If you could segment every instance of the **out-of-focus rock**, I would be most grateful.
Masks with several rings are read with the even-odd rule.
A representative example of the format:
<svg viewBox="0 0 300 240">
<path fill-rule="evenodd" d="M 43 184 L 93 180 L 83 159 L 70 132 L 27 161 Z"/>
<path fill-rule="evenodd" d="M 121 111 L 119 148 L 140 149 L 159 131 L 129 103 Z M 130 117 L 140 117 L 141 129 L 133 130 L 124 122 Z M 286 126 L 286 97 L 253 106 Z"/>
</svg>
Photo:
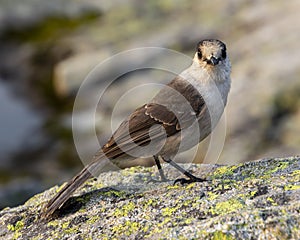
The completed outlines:
<svg viewBox="0 0 300 240">
<path fill-rule="evenodd" d="M 85 13 L 89 12 L 89 13 L 93 12 L 97 13 L 103 9 L 100 4 L 95 1 L 87 1 L 83 2 L 79 1 L 61 0 L 46 1 L 44 0 L 29 0 L 25 1 L 19 0 L 2 0 L 0 4 L 1 4 L 0 13 L 0 36 L 4 33 L 8 32 L 17 31 L 21 31 L 25 29 L 30 27 L 34 27 L 41 24 L 41 23 L 49 18 L 53 18 L 58 17 L 69 19 L 73 19 L 78 17 Z"/>
<path fill-rule="evenodd" d="M 298 40 L 300 36 L 300 30 L 298 25 L 293 23 L 298 21 L 298 10 L 300 6 L 298 1 L 263 3 L 259 1 L 252 2 L 230 1 L 230 3 L 219 1 L 213 4 L 202 5 L 191 2 L 179 7 L 175 4 L 157 5 L 156 11 L 163 13 L 155 18 L 149 16 L 151 21 L 146 21 L 149 13 L 147 7 L 138 5 L 129 9 L 130 4 L 137 3 L 131 0 L 128 6 L 116 6 L 108 11 L 103 18 L 104 25 L 90 27 L 89 33 L 98 31 L 98 35 L 84 34 L 79 38 L 81 46 L 91 42 L 97 50 L 101 52 L 102 48 L 110 50 L 112 56 L 116 53 L 131 48 L 147 46 L 158 46 L 181 50 L 182 48 L 187 56 L 193 57 L 195 44 L 202 38 L 213 37 L 219 38 L 227 43 L 229 54 L 232 60 L 232 89 L 226 111 L 227 134 L 226 143 L 218 163 L 234 163 L 266 156 L 293 154 L 299 153 L 298 148 L 283 140 L 275 144 L 279 137 L 289 136 L 292 140 L 298 134 L 286 127 L 284 135 L 268 134 L 272 132 L 278 132 L 284 122 L 288 122 L 296 112 L 287 111 L 284 120 L 276 122 L 276 96 L 284 94 L 292 88 L 300 87 L 299 72 L 300 60 L 299 55 Z M 81 81 L 74 80 L 71 74 L 62 74 L 58 80 L 67 84 L 73 90 L 73 82 L 77 84 Z M 66 59 L 62 65 L 58 65 L 58 69 L 62 72 L 66 69 L 72 69 L 73 61 Z M 143 103 L 133 96 L 136 100 L 127 105 L 129 109 L 134 109 Z M 122 85 L 116 84 L 114 92 L 119 92 L 119 96 L 125 93 Z M 170 13 L 176 10 L 176 16 L 181 16 L 179 24 L 174 24 L 174 16 Z M 106 102 L 108 109 L 114 109 L 115 102 Z M 92 51 L 88 49 L 91 61 L 95 61 Z M 144 13 L 144 21 L 137 17 L 140 12 Z M 203 158 L 203 154 L 196 157 L 196 161 L 201 162 Z M 298 102 L 300 94 L 294 94 L 295 102 Z M 120 31 L 120 29 L 129 27 L 128 32 Z M 114 32 L 108 23 L 115 24 Z M 84 70 L 76 76 L 82 76 L 86 71 Z M 160 20 L 160 24 L 154 27 L 154 23 Z M 76 66 L 74 72 L 81 71 Z M 101 83 L 97 91 L 102 91 Z M 164 83 L 173 78 L 164 79 Z M 293 127 L 298 129 L 298 123 Z M 136 84 L 143 84 L 142 80 Z M 105 127 L 98 126 L 105 131 Z M 209 16 L 204 13 L 211 12 Z M 296 122 L 292 120 L 289 125 Z M 123 118 L 128 113 L 124 112 Z M 68 93 L 68 87 L 64 93 Z M 217 159 L 211 159 L 212 163 Z M 113 37 L 109 33 L 114 33 Z M 123 39 L 127 39 L 125 44 Z"/>
<path fill-rule="evenodd" d="M 99 62 L 109 57 L 110 55 L 101 51 L 100 52 L 83 54 L 79 54 L 67 59 L 66 61 L 62 61 L 58 63 L 55 67 L 54 72 L 54 79 L 53 79 L 56 92 L 61 96 L 64 96 L 72 94 L 76 94 L 80 86 L 88 75 Z"/>
<path fill-rule="evenodd" d="M 288 122 L 295 112 L 291 109 L 281 114 L 286 114 L 284 121 L 276 121 L 276 125 L 270 126 L 277 116 L 275 103 L 280 95 L 287 95 L 289 90 L 294 89 L 299 89 L 300 85 L 299 74 L 300 58 L 299 60 L 300 49 L 296 47 L 300 34 L 299 27 L 292 23 L 298 18 L 297 8 L 300 9 L 300 4 L 296 1 L 292 1 L 287 4 L 280 4 L 279 1 L 277 6 L 265 3 L 262 4 L 258 2 L 251 7 L 243 8 L 236 16 L 241 24 L 246 28 L 251 28 L 245 35 L 234 39 L 229 47 L 232 54 L 233 64 L 232 76 L 233 80 L 233 87 L 229 98 L 229 102 L 227 110 L 228 136 L 223 155 L 220 161 L 226 163 L 230 158 L 234 162 L 243 159 L 256 158 L 277 155 L 295 154 L 299 153 L 298 148 L 294 148 L 288 147 L 286 142 L 280 140 L 284 135 L 273 135 L 273 139 L 269 139 L 266 135 L 270 132 L 276 132 L 284 122 Z M 299 106 L 299 91 L 298 94 L 293 94 L 293 101 Z M 280 144 L 271 144 L 278 140 L 282 143 Z M 294 135 L 295 131 L 284 134 Z M 282 11 L 287 13 L 282 15 Z"/>
</svg>

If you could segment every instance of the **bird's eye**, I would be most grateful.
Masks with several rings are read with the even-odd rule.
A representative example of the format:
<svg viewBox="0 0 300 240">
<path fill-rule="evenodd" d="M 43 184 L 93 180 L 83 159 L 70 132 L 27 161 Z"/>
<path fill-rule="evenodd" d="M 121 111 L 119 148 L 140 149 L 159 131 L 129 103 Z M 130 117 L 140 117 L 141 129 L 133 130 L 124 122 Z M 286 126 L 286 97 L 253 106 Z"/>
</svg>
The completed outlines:
<svg viewBox="0 0 300 240">
<path fill-rule="evenodd" d="M 222 49 L 222 58 L 225 59 L 226 57 L 226 50 L 224 49 Z"/>
<path fill-rule="evenodd" d="M 202 57 L 202 53 L 200 49 L 199 48 L 197 54 L 199 59 L 203 58 Z"/>
</svg>

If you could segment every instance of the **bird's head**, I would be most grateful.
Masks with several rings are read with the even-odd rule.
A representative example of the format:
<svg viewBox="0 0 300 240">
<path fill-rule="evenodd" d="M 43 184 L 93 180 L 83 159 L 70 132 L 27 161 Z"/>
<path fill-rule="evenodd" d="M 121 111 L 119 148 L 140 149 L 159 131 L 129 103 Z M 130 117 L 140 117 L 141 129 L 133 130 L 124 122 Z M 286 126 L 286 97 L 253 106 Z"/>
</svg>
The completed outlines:
<svg viewBox="0 0 300 240">
<path fill-rule="evenodd" d="M 206 39 L 208 40 L 203 40 L 198 43 L 197 48 L 197 52 L 196 52 L 194 60 L 198 62 L 200 66 L 204 67 L 208 67 L 212 68 L 217 66 L 218 65 L 225 64 L 227 59 L 226 46 L 224 43 L 219 40 L 213 39 Z"/>
</svg>

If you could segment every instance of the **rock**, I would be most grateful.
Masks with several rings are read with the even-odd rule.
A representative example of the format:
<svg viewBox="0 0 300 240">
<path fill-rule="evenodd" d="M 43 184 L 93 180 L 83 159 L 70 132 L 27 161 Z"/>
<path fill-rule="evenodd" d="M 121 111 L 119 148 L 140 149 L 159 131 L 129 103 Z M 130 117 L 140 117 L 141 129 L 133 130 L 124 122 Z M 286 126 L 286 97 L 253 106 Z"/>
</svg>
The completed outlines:
<svg viewBox="0 0 300 240">
<path fill-rule="evenodd" d="M 196 42 L 204 38 L 219 38 L 227 44 L 232 63 L 232 88 L 226 110 L 227 128 L 226 141 L 220 158 L 208 159 L 204 162 L 232 164 L 268 156 L 283 156 L 299 154 L 299 135 L 300 83 L 299 79 L 300 51 L 299 44 L 300 34 L 298 20 L 300 1 L 296 0 L 284 1 L 241 1 L 237 0 L 225 1 L 219 0 L 200 4 L 196 1 L 186 1 L 179 5 L 177 1 L 150 1 L 146 3 L 135 0 L 120 1 L 88 0 L 83 1 L 61 0 L 46 1 L 42 0 L 2 0 L 0 4 L 0 83 L 5 82 L 10 85 L 9 94 L 37 110 L 35 114 L 45 122 L 39 125 L 47 127 L 28 132 L 25 138 L 25 142 L 40 133 L 47 138 L 46 144 L 30 147 L 23 145 L 17 154 L 13 153 L 1 158 L 1 164 L 10 162 L 10 166 L 0 169 L 2 189 L 11 187 L 6 178 L 4 182 L 2 173 L 8 173 L 14 181 L 16 165 L 20 176 L 31 176 L 42 184 L 58 182 L 71 173 L 81 162 L 76 160 L 77 153 L 74 146 L 71 132 L 73 97 L 90 68 L 108 57 L 129 49 L 155 46 L 176 50 L 193 57 Z M 96 126 L 99 139 L 105 141 L 111 134 L 110 112 L 115 109 L 116 98 L 123 95 L 125 88 L 143 84 L 153 76 L 147 72 L 135 82 L 128 79 L 113 86 L 106 100 L 104 110 L 96 113 Z M 80 127 L 83 153 L 89 157 L 95 152 L 99 143 L 90 137 L 89 130 L 95 126 L 90 123 L 94 120 L 85 112 L 92 110 L 84 105 L 82 109 Z M 148 90 L 146 94 L 134 95 L 114 120 L 118 121 L 123 119 L 134 109 L 144 103 L 141 95 L 149 100 L 155 93 Z M 84 103 L 92 101 L 103 88 L 100 83 L 87 93 Z M 199 150 L 194 162 L 200 163 L 207 156 L 205 151 Z M 154 75 L 153 80 L 158 82 L 169 81 L 171 77 L 158 78 Z M 182 162 L 193 159 L 190 154 L 180 157 Z M 0 141 L 7 142 L 7 134 L 1 134 Z M 282 96 L 289 96 L 294 104 L 289 104 Z M 28 167 L 25 172 L 16 158 Z M 1 121 L 1 128 L 11 129 Z M 107 69 L 108 73 L 113 74 L 116 69 Z M 215 149 L 215 141 L 211 141 L 211 149 Z M 23 124 L 14 130 L 25 129 Z M 24 200 L 20 195 L 18 204 Z M 185 67 L 180 60 L 180 67 Z M 3 104 L 8 108 L 12 106 Z M 30 189 L 23 186 L 19 188 Z M 100 75 L 105 80 L 106 76 Z"/>
<path fill-rule="evenodd" d="M 22 31 L 29 27 L 34 27 L 49 18 L 60 18 L 73 19 L 87 12 L 98 12 L 103 10 L 100 4 L 93 1 L 80 2 L 67 0 L 54 0 L 50 2 L 49 1 L 29 0 L 25 2 L 20 0 L 5 0 L 1 2 L 0 17 L 0 37 L 2 33 L 14 31 Z"/>
<path fill-rule="evenodd" d="M 158 177 L 157 170 L 153 168 L 134 167 L 116 172 L 108 172 L 101 174 L 97 180 L 90 180 L 50 219 L 45 220 L 40 218 L 44 204 L 58 191 L 59 187 L 52 188 L 29 199 L 24 205 L 14 208 L 6 208 L 0 212 L 0 239 L 7 239 L 159 239 L 262 239 L 300 239 L 300 226 L 300 157 L 264 159 L 231 166 L 209 165 L 184 165 L 193 173 L 198 176 L 206 177 L 210 181 L 182 186 L 170 183 L 147 182 L 153 177 Z M 169 179 L 175 179 L 180 175 L 170 166 L 163 166 Z"/>
<path fill-rule="evenodd" d="M 298 149 L 286 142 L 282 135 L 269 134 L 278 132 L 293 116 L 296 112 L 286 107 L 286 111 L 279 113 L 284 116 L 284 121 L 276 121 L 279 110 L 276 103 L 284 95 L 289 95 L 292 89 L 298 90 L 296 94 L 290 94 L 295 104 L 299 107 L 299 89 L 300 83 L 299 79 L 298 68 L 300 61 L 298 57 L 300 50 L 295 48 L 295 43 L 299 37 L 299 27 L 286 23 L 293 22 L 298 18 L 295 8 L 299 7 L 299 2 L 293 0 L 288 4 L 281 4 L 276 7 L 268 4 L 252 4 L 252 7 L 241 8 L 237 14 L 235 20 L 240 22 L 243 29 L 248 32 L 247 34 L 235 35 L 234 39 L 230 44 L 232 60 L 232 89 L 227 108 L 227 118 L 228 130 L 227 141 L 223 153 L 219 162 L 228 163 L 229 158 L 233 163 L 253 159 L 275 156 L 281 156 L 298 154 Z M 297 138 L 297 132 L 286 129 L 283 135 L 288 135 L 292 138 Z M 281 10 L 290 12 L 281 18 Z M 283 37 L 277 38 L 279 32 Z M 256 22 L 256 27 L 250 27 Z M 287 62 L 282 59 L 289 59 Z M 271 124 L 275 120 L 276 124 Z"/>
</svg>

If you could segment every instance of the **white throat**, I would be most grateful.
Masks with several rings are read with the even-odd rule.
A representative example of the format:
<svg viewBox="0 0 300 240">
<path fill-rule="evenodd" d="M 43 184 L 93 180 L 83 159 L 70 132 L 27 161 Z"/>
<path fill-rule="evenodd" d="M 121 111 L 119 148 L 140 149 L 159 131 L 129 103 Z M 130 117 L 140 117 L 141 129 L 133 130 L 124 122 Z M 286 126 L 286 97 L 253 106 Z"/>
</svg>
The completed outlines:
<svg viewBox="0 0 300 240">
<path fill-rule="evenodd" d="M 217 124 L 224 110 L 225 105 L 226 105 L 231 83 L 230 74 L 231 69 L 229 60 L 227 59 L 223 62 L 217 65 L 212 68 L 201 66 L 198 62 L 197 56 L 196 55 L 191 66 L 180 74 L 181 77 L 188 81 L 196 88 L 203 98 L 209 110 L 213 128 Z"/>
</svg>

